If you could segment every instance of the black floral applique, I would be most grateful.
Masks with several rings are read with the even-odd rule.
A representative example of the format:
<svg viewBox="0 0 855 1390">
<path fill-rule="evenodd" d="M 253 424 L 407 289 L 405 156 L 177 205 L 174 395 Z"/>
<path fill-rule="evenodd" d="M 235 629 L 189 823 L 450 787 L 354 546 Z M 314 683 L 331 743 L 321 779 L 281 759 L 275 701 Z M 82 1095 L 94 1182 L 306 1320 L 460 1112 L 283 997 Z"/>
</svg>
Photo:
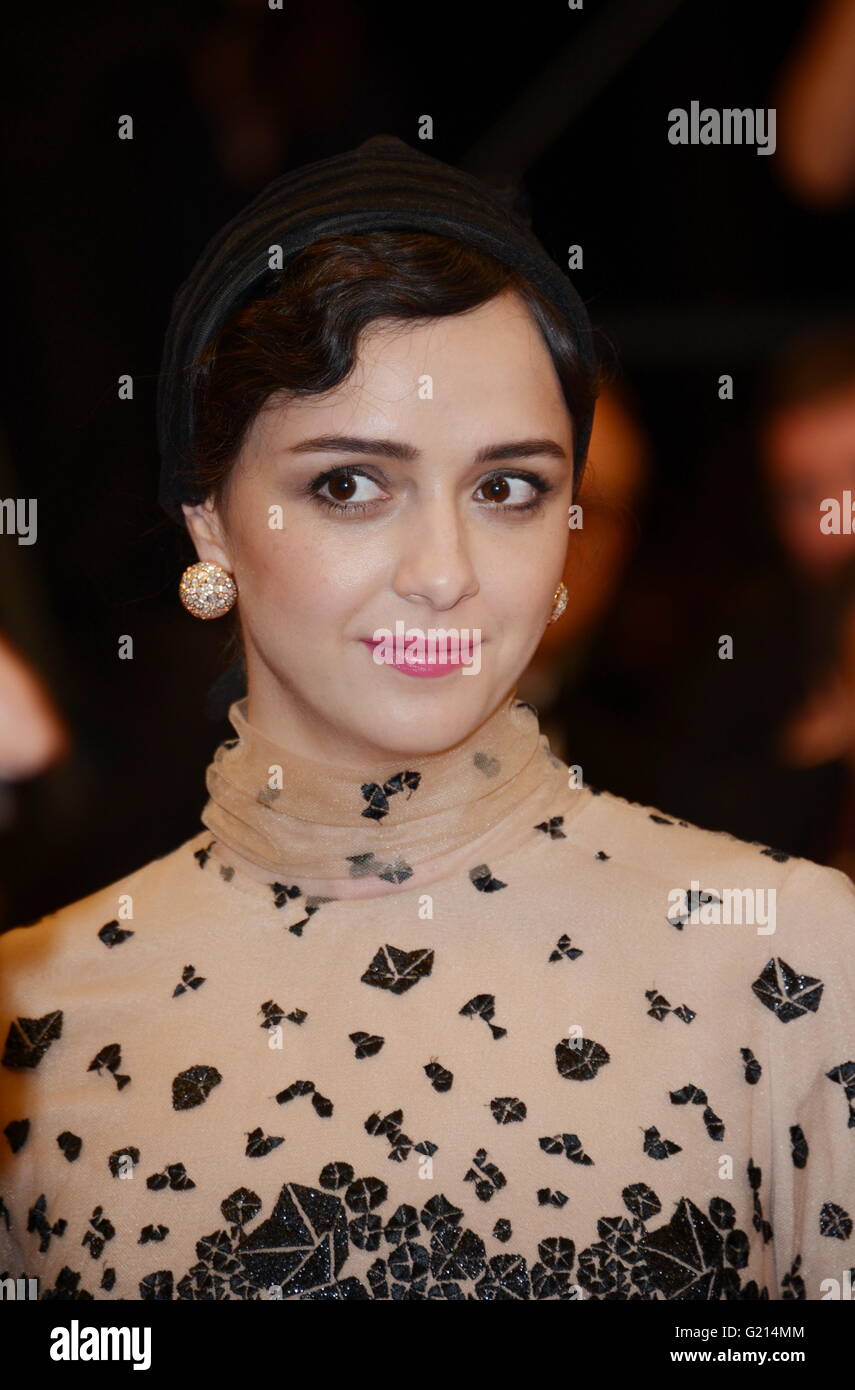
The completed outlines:
<svg viewBox="0 0 855 1390">
<path fill-rule="evenodd" d="M 51 1045 L 62 1036 L 63 1020 L 63 1010 L 53 1010 L 43 1016 L 35 1019 L 19 1017 L 10 1023 L 1 1064 L 10 1069 L 36 1068 Z"/>
<path fill-rule="evenodd" d="M 848 1105 L 848 1128 L 855 1128 L 855 1062 L 849 1060 L 836 1066 L 826 1073 L 827 1078 L 845 1087 L 844 1092 Z"/>
<path fill-rule="evenodd" d="M 360 977 L 362 982 L 397 995 L 404 994 L 424 978 L 431 974 L 434 960 L 434 952 L 426 947 L 408 951 L 388 944 L 378 949 L 371 963 Z"/>
<path fill-rule="evenodd" d="M 751 1049 L 742 1046 L 740 1053 L 744 1063 L 744 1076 L 746 1083 L 752 1085 L 757 1084 L 762 1075 L 762 1067 L 759 1061 L 755 1057 Z"/>
<path fill-rule="evenodd" d="M 88 1066 L 87 1071 L 94 1070 L 101 1074 L 102 1068 L 112 1075 L 117 1085 L 117 1089 L 121 1091 L 131 1080 L 130 1075 L 119 1073 L 118 1068 L 122 1065 L 120 1044 L 114 1043 L 103 1047 Z"/>
<path fill-rule="evenodd" d="M 385 1042 L 384 1038 L 378 1035 L 370 1034 L 364 1031 L 357 1031 L 348 1035 L 355 1048 L 354 1056 L 357 1061 L 374 1056 L 381 1050 Z"/>
<path fill-rule="evenodd" d="M 247 1143 L 245 1151 L 246 1156 L 255 1158 L 264 1157 L 285 1142 L 284 1136 L 266 1136 L 260 1127 L 247 1134 Z"/>
<path fill-rule="evenodd" d="M 69 1266 L 64 1266 L 58 1273 L 55 1283 L 53 1288 L 46 1288 L 40 1292 L 40 1300 L 49 1301 L 80 1301 L 93 1300 L 95 1296 L 86 1290 L 79 1287 L 82 1276 L 80 1272 L 72 1271 Z"/>
<path fill-rule="evenodd" d="M 527 1114 L 526 1103 L 517 1097 L 497 1097 L 490 1101 L 490 1109 L 496 1122 L 501 1125 L 523 1121 Z"/>
<path fill-rule="evenodd" d="M 216 837 L 209 841 L 208 845 L 193 852 L 193 857 L 196 859 L 200 869 L 204 869 L 208 861 L 211 857 L 211 850 L 216 841 Z M 227 882 L 231 880 L 234 875 L 234 867 L 220 863 L 219 868 L 220 877 Z"/>
<path fill-rule="evenodd" d="M 472 998 L 459 1010 L 459 1014 L 472 1018 L 481 1017 L 487 1022 L 492 1036 L 497 1040 L 507 1035 L 507 1029 L 493 1024 L 492 1020 L 495 1014 L 495 997 L 491 994 L 481 994 Z"/>
<path fill-rule="evenodd" d="M 94 1210 L 88 1221 L 92 1229 L 86 1231 L 81 1242 L 84 1247 L 88 1246 L 90 1255 L 94 1259 L 99 1259 L 103 1252 L 105 1244 L 114 1238 L 116 1233 L 115 1228 L 111 1222 L 103 1213 L 103 1208 L 99 1205 Z"/>
<path fill-rule="evenodd" d="M 286 1014 L 276 1002 L 270 1000 L 263 1003 L 258 1011 L 264 1015 L 264 1021 L 259 1025 L 263 1030 L 269 1030 L 280 1025 L 284 1019 L 301 1026 L 308 1016 L 307 1011 L 296 1007 Z"/>
<path fill-rule="evenodd" d="M 46 1196 L 43 1192 L 28 1211 L 27 1232 L 31 1234 L 35 1232 L 40 1236 L 39 1253 L 47 1253 L 52 1237 L 60 1237 L 64 1235 L 67 1227 L 67 1220 L 63 1217 L 51 1223 L 46 1215 L 47 1201 Z"/>
<path fill-rule="evenodd" d="M 601 1067 L 609 1063 L 611 1059 L 607 1050 L 594 1040 L 583 1038 L 574 1039 L 572 1043 L 562 1039 L 555 1047 L 556 1066 L 560 1074 L 567 1079 L 582 1081 L 591 1080 L 596 1076 Z"/>
<path fill-rule="evenodd" d="M 209 1065 L 198 1064 L 187 1069 L 177 1075 L 172 1081 L 172 1105 L 175 1110 L 184 1110 L 196 1107 L 206 1101 L 212 1089 L 219 1084 L 223 1079 L 217 1068 Z"/>
<path fill-rule="evenodd" d="M 761 1234 L 764 1245 L 773 1239 L 773 1230 L 769 1222 L 764 1218 L 762 1204 L 760 1196 L 760 1189 L 762 1181 L 762 1170 L 749 1159 L 747 1171 L 749 1183 L 751 1187 L 753 1196 L 753 1226 Z"/>
<path fill-rule="evenodd" d="M 819 1219 L 819 1231 L 822 1236 L 843 1240 L 848 1240 L 852 1234 L 853 1222 L 846 1210 L 831 1201 L 824 1203 L 821 1209 Z"/>
<path fill-rule="evenodd" d="M 644 1263 L 643 1282 L 648 1291 L 652 1288 L 673 1300 L 767 1299 L 769 1292 L 764 1288 L 761 1292 L 753 1279 L 743 1289 L 737 1272 L 747 1266 L 750 1254 L 750 1243 L 747 1234 L 735 1227 L 735 1211 L 731 1203 L 721 1198 L 711 1199 L 706 1216 L 694 1202 L 684 1196 L 680 1200 L 670 1221 L 653 1232 L 646 1232 L 637 1247 Z"/>
<path fill-rule="evenodd" d="M 688 1084 L 680 1089 L 669 1093 L 672 1104 L 679 1105 L 689 1104 L 704 1105 L 703 1120 L 710 1138 L 717 1141 L 723 1140 L 725 1133 L 725 1126 L 709 1105 L 706 1094 L 703 1090 L 692 1083 Z"/>
<path fill-rule="evenodd" d="M 389 797 L 407 790 L 408 794 L 407 799 L 420 784 L 421 774 L 417 771 L 404 771 L 396 774 L 382 785 L 377 783 L 364 783 L 360 789 L 363 797 L 369 805 L 361 812 L 361 816 L 379 821 L 389 814 Z"/>
<path fill-rule="evenodd" d="M 721 899 L 714 893 L 699 889 L 685 890 L 685 904 L 675 908 L 668 914 L 666 919 L 670 925 L 680 930 L 691 921 L 692 915 L 705 905 L 721 904 Z"/>
<path fill-rule="evenodd" d="M 424 1069 L 434 1089 L 440 1093 L 446 1093 L 451 1090 L 454 1078 L 452 1073 L 441 1065 L 436 1059 L 432 1059 L 429 1063 L 425 1065 Z"/>
<path fill-rule="evenodd" d="M 128 1146 L 127 1148 L 114 1151 L 108 1158 L 108 1167 L 114 1179 L 121 1179 L 123 1174 L 128 1171 L 127 1166 L 130 1160 L 130 1171 L 140 1163 L 140 1152 L 135 1146 Z"/>
<path fill-rule="evenodd" d="M 310 1080 L 299 1080 L 292 1083 L 277 1094 L 274 1099 L 280 1104 L 285 1104 L 296 1098 L 307 1094 L 311 1095 L 311 1102 L 317 1114 L 323 1118 L 329 1118 L 333 1113 L 334 1109 L 333 1102 L 316 1091 L 314 1082 Z"/>
<path fill-rule="evenodd" d="M 168 1188 L 174 1191 L 184 1191 L 194 1189 L 196 1184 L 187 1173 L 183 1163 L 175 1163 L 166 1166 L 164 1170 L 149 1176 L 146 1181 L 146 1186 L 151 1190 L 157 1191 Z"/>
<path fill-rule="evenodd" d="M 586 1166 L 593 1165 L 594 1161 L 584 1150 L 581 1141 L 577 1135 L 566 1133 L 550 1137 L 542 1137 L 539 1141 L 539 1145 L 544 1152 L 554 1155 L 563 1154 L 569 1161 Z"/>
<path fill-rule="evenodd" d="M 789 1130 L 791 1145 L 791 1156 L 794 1167 L 801 1169 L 805 1168 L 809 1154 L 809 1146 L 801 1126 L 797 1124 L 790 1126 Z"/>
<path fill-rule="evenodd" d="M 563 823 L 564 817 L 560 814 L 535 825 L 534 829 L 539 830 L 547 834 L 552 839 L 557 839 L 566 838 L 566 834 L 560 828 Z"/>
<path fill-rule="evenodd" d="M 404 882 L 413 875 L 413 869 L 400 855 L 394 864 L 380 861 L 372 850 L 347 856 L 346 860 L 350 865 L 350 875 L 355 878 L 374 876 L 394 884 Z"/>
<path fill-rule="evenodd" d="M 197 976 L 194 965 L 190 964 L 184 967 L 182 971 L 182 980 L 175 988 L 173 992 L 173 998 L 180 996 L 189 990 L 197 990 L 205 981 L 205 977 Z"/>
<path fill-rule="evenodd" d="M 200 869 L 204 869 L 211 855 L 211 849 L 216 840 L 212 839 L 206 847 L 201 847 L 197 850 L 193 852 L 193 856 L 199 865 Z"/>
<path fill-rule="evenodd" d="M 654 989 L 645 991 L 645 996 L 651 1006 L 647 1011 L 648 1015 L 660 1022 L 671 1013 L 686 1024 L 690 1024 L 696 1017 L 696 1012 L 684 1004 L 673 1008 L 664 996 Z"/>
<path fill-rule="evenodd" d="M 301 896 L 301 889 L 296 885 L 286 885 L 277 881 L 271 883 L 269 886 L 274 895 L 274 904 L 278 909 L 287 904 L 289 900 Z"/>
<path fill-rule="evenodd" d="M 782 959 L 773 957 L 769 960 L 758 978 L 750 986 L 757 998 L 779 1018 L 781 1022 L 786 1023 L 819 1009 L 824 987 L 823 981 L 796 971 Z"/>
<path fill-rule="evenodd" d="M 781 1300 L 804 1300 L 806 1296 L 804 1280 L 798 1272 L 800 1268 L 802 1256 L 798 1255 L 793 1262 L 790 1269 L 782 1278 L 781 1283 L 782 1287 Z"/>
<path fill-rule="evenodd" d="M 659 1130 L 655 1125 L 644 1130 L 643 1139 L 643 1151 L 650 1157 L 656 1160 L 664 1160 L 674 1154 L 682 1151 L 682 1147 L 671 1140 L 662 1138 Z"/>
<path fill-rule="evenodd" d="M 333 897 L 317 895 L 308 895 L 305 900 L 304 916 L 297 921 L 288 925 L 288 931 L 301 938 L 305 927 L 311 918 L 324 903 L 335 901 Z M 303 896 L 302 891 L 297 885 L 285 885 L 279 882 L 274 882 L 268 885 L 273 894 L 275 908 L 280 909 L 294 899 Z"/>
<path fill-rule="evenodd" d="M 137 1243 L 142 1245 L 153 1242 L 161 1242 L 165 1240 L 169 1233 L 169 1228 L 162 1224 L 155 1225 L 150 1224 L 142 1228 Z"/>
<path fill-rule="evenodd" d="M 57 1136 L 57 1144 L 68 1162 L 75 1162 L 79 1157 L 82 1150 L 83 1143 L 82 1138 L 74 1134 L 70 1131 L 66 1130 Z"/>
<path fill-rule="evenodd" d="M 474 1166 L 467 1171 L 464 1176 L 464 1181 L 473 1183 L 476 1196 L 483 1202 L 489 1202 L 496 1193 L 508 1184 L 505 1176 L 496 1165 L 488 1160 L 487 1150 L 481 1148 L 476 1153 L 472 1161 Z"/>
<path fill-rule="evenodd" d="M 669 1222 L 650 1229 L 663 1207 L 656 1193 L 642 1181 L 622 1189 L 628 1215 L 602 1216 L 597 1223 L 598 1241 L 577 1253 L 575 1241 L 565 1235 L 543 1236 L 531 1264 L 523 1255 L 504 1251 L 490 1254 L 484 1240 L 464 1224 L 464 1211 L 439 1192 L 419 1209 L 406 1203 L 383 1215 L 389 1195 L 387 1184 L 375 1177 L 357 1178 L 348 1162 L 331 1162 L 320 1172 L 318 1188 L 290 1182 L 282 1186 L 270 1216 L 262 1220 L 262 1200 L 248 1188 L 238 1188 L 220 1204 L 225 1226 L 199 1238 L 196 1263 L 179 1278 L 169 1269 L 157 1269 L 138 1282 L 142 1300 L 405 1300 L 635 1300 L 656 1301 L 765 1300 L 770 1295 L 753 1279 L 742 1285 L 739 1272 L 747 1267 L 751 1248 L 747 1233 L 736 1228 L 735 1208 L 723 1198 L 710 1199 L 706 1213 L 687 1196 L 679 1198 Z M 480 1201 L 490 1201 L 504 1186 L 504 1177 L 480 1149 L 468 1176 Z M 53 1289 L 41 1292 L 44 1299 L 87 1299 L 93 1296 L 80 1286 L 81 1275 L 64 1266 Z M 782 1282 L 785 1298 L 805 1298 L 799 1256 Z M 512 1238 L 511 1222 L 500 1216 L 493 1227 L 492 1238 L 505 1247 Z M 354 1252 L 377 1255 L 359 1277 L 347 1268 Z M 567 1197 L 544 1188 L 540 1206 L 564 1207 Z M 154 1240 L 166 1229 L 150 1227 L 141 1233 Z"/>
<path fill-rule="evenodd" d="M 506 883 L 494 877 L 491 872 L 488 865 L 483 864 L 469 870 L 469 877 L 475 888 L 482 892 L 494 892 L 506 887 Z"/>
<path fill-rule="evenodd" d="M 413 1150 L 429 1157 L 437 1151 L 438 1146 L 430 1140 L 423 1140 L 416 1143 L 402 1131 L 401 1124 L 404 1110 L 398 1109 L 382 1117 L 376 1111 L 365 1122 L 364 1128 L 370 1135 L 387 1137 L 390 1143 L 389 1160 L 399 1163 L 405 1161 Z"/>
<path fill-rule="evenodd" d="M 132 929 L 124 929 L 119 926 L 118 919 L 112 919 L 98 930 L 97 935 L 104 945 L 111 948 L 123 943 L 135 934 Z"/>
<path fill-rule="evenodd" d="M 553 950 L 548 957 L 550 963 L 564 959 L 575 960 L 583 954 L 582 948 L 573 947 L 570 939 L 566 934 L 562 934 Z"/>
<path fill-rule="evenodd" d="M 30 1129 L 30 1122 L 28 1118 L 10 1121 L 5 1127 L 3 1132 L 9 1144 L 12 1153 L 16 1154 L 22 1149 L 29 1135 Z"/>
<path fill-rule="evenodd" d="M 537 1190 L 536 1197 L 539 1206 L 550 1205 L 560 1208 L 564 1206 L 569 1200 L 567 1194 L 547 1188 Z"/>
<path fill-rule="evenodd" d="M 772 847 L 765 846 L 761 849 L 761 853 L 765 856 L 772 858 L 775 862 L 782 863 L 786 862 L 791 858 L 790 854 Z M 761 842 L 751 842 L 758 845 Z"/>
</svg>

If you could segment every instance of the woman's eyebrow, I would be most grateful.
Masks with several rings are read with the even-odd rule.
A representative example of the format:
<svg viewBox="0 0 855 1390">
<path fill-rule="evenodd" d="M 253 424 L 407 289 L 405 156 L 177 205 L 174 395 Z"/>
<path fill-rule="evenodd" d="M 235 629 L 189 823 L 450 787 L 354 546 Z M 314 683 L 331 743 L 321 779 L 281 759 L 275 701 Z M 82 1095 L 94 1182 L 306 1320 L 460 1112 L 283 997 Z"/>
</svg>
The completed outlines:
<svg viewBox="0 0 855 1390">
<path fill-rule="evenodd" d="M 359 436 L 326 435 L 302 441 L 288 448 L 287 452 L 295 454 L 320 452 L 329 453 L 349 453 L 379 455 L 393 460 L 414 461 L 421 457 L 421 452 L 415 446 L 391 439 L 369 438 Z M 483 446 L 476 452 L 474 460 L 477 464 L 546 455 L 566 460 L 568 456 L 564 448 L 556 441 L 547 438 L 522 440 Z"/>
</svg>

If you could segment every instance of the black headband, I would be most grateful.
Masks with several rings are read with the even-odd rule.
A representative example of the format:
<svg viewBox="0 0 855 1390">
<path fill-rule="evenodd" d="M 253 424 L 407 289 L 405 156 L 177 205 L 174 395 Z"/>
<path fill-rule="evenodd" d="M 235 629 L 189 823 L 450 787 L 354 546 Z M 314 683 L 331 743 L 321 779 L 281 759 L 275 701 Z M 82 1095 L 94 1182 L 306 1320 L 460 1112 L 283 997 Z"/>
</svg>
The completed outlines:
<svg viewBox="0 0 855 1390">
<path fill-rule="evenodd" d="M 580 363 L 595 370 L 596 358 L 587 310 L 566 275 L 548 255 L 522 216 L 498 193 L 474 177 L 388 135 L 372 137 L 354 150 L 297 168 L 274 180 L 212 238 L 174 299 L 162 357 L 156 407 L 161 467 L 159 503 L 179 524 L 185 523 L 180 504 L 205 500 L 189 480 L 190 447 L 194 431 L 193 403 L 198 371 L 193 366 L 205 345 L 238 308 L 261 292 L 273 273 L 268 262 L 270 245 L 282 246 L 283 262 L 324 235 L 385 230 L 427 231 L 469 243 L 522 272 L 564 316 L 576 342 Z M 574 420 L 574 476 L 578 477 L 586 456 L 594 410 Z"/>
</svg>

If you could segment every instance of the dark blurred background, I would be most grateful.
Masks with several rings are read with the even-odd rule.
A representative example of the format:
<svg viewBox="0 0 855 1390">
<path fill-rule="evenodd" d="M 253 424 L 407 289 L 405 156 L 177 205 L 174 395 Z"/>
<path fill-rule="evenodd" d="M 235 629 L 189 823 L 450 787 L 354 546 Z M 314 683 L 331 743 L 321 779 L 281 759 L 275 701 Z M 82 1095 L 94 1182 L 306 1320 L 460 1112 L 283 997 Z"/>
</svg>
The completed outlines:
<svg viewBox="0 0 855 1390">
<path fill-rule="evenodd" d="M 521 181 L 538 235 L 562 266 L 572 243 L 584 248 L 584 267 L 573 272 L 610 367 L 584 491 L 584 530 L 570 533 L 570 604 L 521 684 L 557 750 L 593 784 L 706 826 L 855 871 L 855 538 L 845 528 L 845 489 L 855 490 L 855 217 L 855 5 L 853 1 L 585 0 L 583 10 L 544 3 L 506 14 L 480 8 L 288 3 L 282 11 L 241 3 L 21 8 L 7 24 L 1 149 L 8 210 L 0 228 L 7 366 L 1 380 L 0 498 L 38 498 L 38 543 L 0 532 L 0 632 L 49 693 L 68 732 L 67 752 L 45 770 L 0 784 L 0 928 L 23 924 L 113 881 L 198 832 L 206 765 L 228 726 L 223 630 L 187 615 L 176 596 L 181 569 L 196 556 L 156 504 L 155 379 L 172 298 L 211 234 L 279 172 L 387 132 L 481 175 Z M 702 106 L 777 109 L 777 151 L 768 157 L 751 146 L 673 146 L 668 139 L 668 110 Z M 820 532 L 820 502 L 832 495 L 844 506 L 840 535 Z M 134 140 L 116 138 L 121 115 L 134 116 Z M 133 377 L 133 400 L 118 399 L 117 380 Z M 118 658 L 122 635 L 133 636 L 133 661 Z M 433 140 L 418 141 L 422 116 L 433 117 Z M 733 399 L 720 398 L 721 376 L 733 377 Z"/>
</svg>

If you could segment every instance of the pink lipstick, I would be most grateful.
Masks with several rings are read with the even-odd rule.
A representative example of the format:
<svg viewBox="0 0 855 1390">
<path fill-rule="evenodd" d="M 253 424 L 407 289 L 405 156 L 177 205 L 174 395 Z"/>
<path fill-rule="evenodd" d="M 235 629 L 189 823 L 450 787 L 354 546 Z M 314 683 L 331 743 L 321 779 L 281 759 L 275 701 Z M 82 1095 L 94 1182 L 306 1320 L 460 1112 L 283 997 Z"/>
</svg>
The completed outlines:
<svg viewBox="0 0 855 1390">
<path fill-rule="evenodd" d="M 379 665 L 387 665 L 404 674 L 410 676 L 430 678 L 444 676 L 462 669 L 468 663 L 460 661 L 419 661 L 406 659 L 402 661 L 387 661 L 375 663 Z M 380 644 L 379 640 L 369 639 L 361 639 L 370 651 Z"/>
</svg>

